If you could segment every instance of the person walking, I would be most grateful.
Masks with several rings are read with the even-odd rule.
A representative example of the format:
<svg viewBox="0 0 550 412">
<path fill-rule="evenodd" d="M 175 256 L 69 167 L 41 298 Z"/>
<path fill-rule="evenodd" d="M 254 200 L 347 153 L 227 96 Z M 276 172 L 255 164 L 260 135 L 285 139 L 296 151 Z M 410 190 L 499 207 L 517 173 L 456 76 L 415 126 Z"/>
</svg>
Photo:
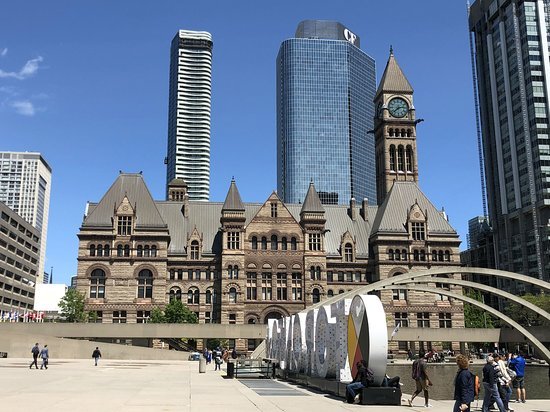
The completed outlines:
<svg viewBox="0 0 550 412">
<path fill-rule="evenodd" d="M 418 359 L 413 362 L 412 367 L 412 377 L 416 383 L 416 389 L 412 396 L 408 401 L 409 406 L 412 407 L 413 405 L 412 403 L 416 396 L 422 392 L 424 393 L 425 402 L 424 406 L 428 408 L 433 406 L 429 402 L 429 396 L 428 387 L 433 385 L 432 384 L 426 371 L 427 367 L 427 363 L 425 357 L 425 351 L 420 349 Z"/>
<path fill-rule="evenodd" d="M 493 401 L 497 403 L 498 408 L 500 412 L 506 412 L 505 408 L 499 393 L 497 386 L 497 378 L 495 368 L 493 364 L 494 360 L 493 356 L 487 356 L 485 365 L 483 369 L 483 376 L 484 398 L 482 406 L 482 412 L 489 412 L 489 409 L 493 402 Z"/>
<path fill-rule="evenodd" d="M 497 375 L 498 377 L 498 386 L 499 392 L 505 408 L 508 412 L 514 412 L 514 410 L 509 407 L 509 403 L 512 392 L 512 380 L 510 376 L 507 371 L 506 365 L 502 357 L 498 354 L 494 354 L 494 358 L 496 367 L 498 371 Z"/>
<path fill-rule="evenodd" d="M 410 349 L 408 349 L 407 354 L 407 360 L 411 360 L 412 361 L 414 360 L 414 356 L 412 350 Z"/>
<path fill-rule="evenodd" d="M 516 390 L 517 398 L 516 402 L 526 402 L 526 392 L 524 384 L 524 379 L 525 367 L 526 363 L 522 352 L 519 352 L 519 354 L 513 356 L 509 363 L 509 367 L 516 372 L 516 377 L 513 381 L 513 386 Z"/>
<path fill-rule="evenodd" d="M 34 363 L 36 369 L 38 369 L 37 363 L 37 359 L 39 355 L 40 351 L 38 342 L 32 347 L 31 352 L 33 357 L 33 361 L 31 363 L 29 367 L 31 370 Z"/>
<path fill-rule="evenodd" d="M 40 369 L 44 369 L 42 368 L 48 369 L 49 353 L 49 351 L 46 344 L 44 347 L 40 352 L 40 356 L 42 360 L 42 364 L 40 368 Z"/>
<path fill-rule="evenodd" d="M 470 403 L 475 399 L 475 376 L 468 370 L 469 360 L 466 356 L 459 354 L 456 358 L 456 362 L 459 368 L 454 383 L 455 387 L 454 396 L 455 402 L 453 412 L 470 412 Z"/>
<path fill-rule="evenodd" d="M 214 360 L 215 366 L 215 370 L 219 370 L 221 371 L 222 358 L 220 356 L 219 352 L 216 352 L 216 354 Z"/>
<path fill-rule="evenodd" d="M 103 357 L 102 356 L 100 351 L 98 347 L 96 347 L 92 354 L 92 358 L 94 358 L 95 362 L 95 366 L 99 365 L 98 364 L 99 358 Z"/>
</svg>

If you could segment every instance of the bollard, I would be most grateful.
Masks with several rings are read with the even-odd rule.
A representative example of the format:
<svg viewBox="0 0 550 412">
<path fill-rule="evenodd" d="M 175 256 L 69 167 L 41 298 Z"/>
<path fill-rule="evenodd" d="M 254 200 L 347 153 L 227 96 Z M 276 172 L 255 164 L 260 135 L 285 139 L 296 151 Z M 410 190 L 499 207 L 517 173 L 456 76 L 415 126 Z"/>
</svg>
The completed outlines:
<svg viewBox="0 0 550 412">
<path fill-rule="evenodd" d="M 206 360 L 205 358 L 201 356 L 199 360 L 199 373 L 205 373 L 206 371 Z"/>
</svg>

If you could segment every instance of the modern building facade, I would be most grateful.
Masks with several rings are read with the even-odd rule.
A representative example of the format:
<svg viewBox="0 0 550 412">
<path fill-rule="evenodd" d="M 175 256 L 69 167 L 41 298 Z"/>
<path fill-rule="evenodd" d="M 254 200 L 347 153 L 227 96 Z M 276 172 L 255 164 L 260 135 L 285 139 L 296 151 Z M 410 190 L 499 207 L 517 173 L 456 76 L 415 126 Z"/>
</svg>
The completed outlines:
<svg viewBox="0 0 550 412">
<path fill-rule="evenodd" d="M 167 166 L 167 185 L 176 178 L 185 180 L 188 186 L 188 194 L 191 200 L 209 201 L 210 184 L 210 137 L 212 53 L 213 44 L 211 34 L 207 32 L 180 30 L 172 40 L 170 56 L 169 104 L 168 111 L 168 145 L 166 162 Z"/>
<path fill-rule="evenodd" d="M 35 294 L 35 287 L 39 271 L 40 253 L 41 244 L 40 240 L 41 232 L 11 209 L 4 203 L 0 201 L 0 311 L 2 311 L 2 317 L 5 321 L 10 312 L 13 321 L 18 313 L 22 317 L 25 312 L 32 310 Z"/>
<path fill-rule="evenodd" d="M 550 277 L 550 117 L 550 63 L 548 37 L 549 33 L 550 2 L 546 0 L 526 1 L 504 0 L 492 1 L 476 0 L 469 9 L 469 25 L 471 33 L 475 60 L 475 81 L 478 91 L 484 166 L 486 180 L 489 218 L 494 235 L 495 263 L 496 268 L 524 274 L 548 281 Z M 513 284 L 503 286 L 513 288 Z"/>
<path fill-rule="evenodd" d="M 278 193 L 285 202 L 296 203 L 304 200 L 311 181 L 315 182 L 322 204 L 347 204 L 352 197 L 360 201 L 366 197 L 371 203 L 376 203 L 374 136 L 369 133 L 373 128 L 374 108 L 373 101 L 376 89 L 375 61 L 360 49 L 360 38 L 339 22 L 307 20 L 299 24 L 295 37 L 284 41 L 281 45 L 277 58 L 277 183 Z"/>
<path fill-rule="evenodd" d="M 43 277 L 45 260 L 50 198 L 52 169 L 40 153 L 24 152 L 0 152 L 0 201 L 40 231 L 40 251 L 39 270 L 37 276 L 37 282 L 43 282 Z"/>
<path fill-rule="evenodd" d="M 98 320 L 105 323 L 146 323 L 154 307 L 163 307 L 172 299 L 182 300 L 198 317 L 200 323 L 267 323 L 268 319 L 291 315 L 327 298 L 379 280 L 409 272 L 444 267 L 449 269 L 447 277 L 460 278 L 452 270 L 460 264 L 458 235 L 448 222 L 443 211 L 437 210 L 421 191 L 414 179 L 393 181 L 380 204 L 350 199 L 347 205 L 323 205 L 315 185 L 310 182 L 303 198 L 297 203 L 284 202 L 275 191 L 262 204 L 242 202 L 236 182 L 232 180 L 224 203 L 192 201 L 186 193 L 186 186 L 175 179 L 170 185 L 168 201 L 154 201 L 141 174 L 119 174 L 100 202 L 90 204 L 79 231 L 77 289 L 86 296 L 86 310 L 96 312 Z M 414 328 L 463 328 L 464 324 L 463 304 L 437 293 L 439 287 L 460 293 L 460 287 L 433 282 L 433 293 L 394 289 L 379 291 L 388 317 L 388 324 Z M 401 142 L 401 138 L 390 137 L 390 129 L 403 124 L 403 116 L 390 109 L 377 122 L 377 137 Z M 390 93 L 382 93 L 384 101 L 399 98 L 408 102 L 407 116 L 411 115 L 412 91 L 395 89 Z M 391 348 L 398 351 L 416 347 L 416 342 L 391 342 Z M 239 340 L 234 343 L 239 350 L 252 350 L 258 342 Z M 416 134 L 414 123 L 411 118 L 408 144 L 413 145 Z M 389 75 L 399 68 L 394 60 L 395 67 L 385 69 Z M 379 173 L 385 177 L 390 171 L 380 167 Z M 432 342 L 419 342 L 425 348 L 432 347 Z M 392 146 L 381 141 L 378 148 Z"/>
</svg>

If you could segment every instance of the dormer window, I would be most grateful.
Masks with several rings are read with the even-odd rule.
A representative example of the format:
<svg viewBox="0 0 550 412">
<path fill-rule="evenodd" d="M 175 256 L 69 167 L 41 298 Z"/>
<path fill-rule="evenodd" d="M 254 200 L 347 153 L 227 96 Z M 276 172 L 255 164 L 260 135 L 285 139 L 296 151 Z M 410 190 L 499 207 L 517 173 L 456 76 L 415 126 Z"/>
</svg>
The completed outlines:
<svg viewBox="0 0 550 412">
<path fill-rule="evenodd" d="M 117 231 L 118 235 L 123 236 L 130 236 L 132 233 L 132 216 L 118 216 L 118 220 Z"/>
<path fill-rule="evenodd" d="M 198 260 L 199 258 L 199 242 L 195 240 L 194 239 L 191 243 L 191 252 L 190 256 L 191 260 Z"/>
<path fill-rule="evenodd" d="M 353 247 L 351 243 L 346 243 L 344 249 L 344 261 L 347 262 L 352 262 L 353 260 Z"/>
<path fill-rule="evenodd" d="M 423 222 L 411 222 L 411 232 L 413 240 L 418 241 L 424 241 L 425 239 L 425 223 Z"/>
</svg>

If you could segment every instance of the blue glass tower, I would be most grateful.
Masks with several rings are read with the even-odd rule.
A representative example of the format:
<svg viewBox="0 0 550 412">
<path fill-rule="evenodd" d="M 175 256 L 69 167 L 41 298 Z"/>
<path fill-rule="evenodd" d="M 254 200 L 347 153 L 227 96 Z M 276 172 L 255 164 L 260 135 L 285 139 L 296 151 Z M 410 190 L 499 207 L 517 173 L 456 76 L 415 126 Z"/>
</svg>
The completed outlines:
<svg viewBox="0 0 550 412">
<path fill-rule="evenodd" d="M 374 135 L 368 132 L 373 129 L 374 107 L 373 100 L 376 92 L 375 61 L 361 50 L 359 37 L 338 22 L 308 20 L 300 23 L 296 32 L 296 37 L 284 41 L 281 45 L 277 59 L 277 175 L 278 193 L 285 202 L 294 203 L 303 202 L 312 179 L 324 204 L 346 204 L 352 198 L 361 200 L 367 197 L 372 204 L 376 204 L 375 158 Z"/>
</svg>

